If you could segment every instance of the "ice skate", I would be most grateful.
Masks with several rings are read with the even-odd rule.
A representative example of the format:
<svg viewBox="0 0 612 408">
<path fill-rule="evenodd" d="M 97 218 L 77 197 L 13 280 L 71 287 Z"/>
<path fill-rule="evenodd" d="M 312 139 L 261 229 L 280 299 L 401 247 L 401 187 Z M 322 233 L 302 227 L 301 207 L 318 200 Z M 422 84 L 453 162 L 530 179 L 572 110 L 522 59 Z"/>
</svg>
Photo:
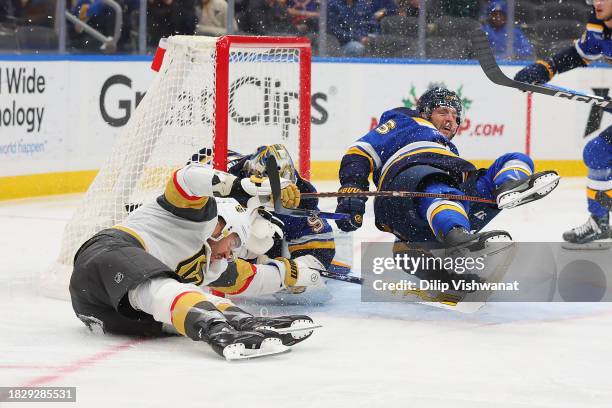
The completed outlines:
<svg viewBox="0 0 612 408">
<path fill-rule="evenodd" d="M 200 321 L 194 325 L 197 331 L 196 339 L 204 341 L 211 345 L 214 351 L 228 360 L 235 360 L 256 358 L 288 352 L 290 349 L 281 343 L 281 335 L 269 330 L 264 329 L 248 331 L 239 331 L 232 327 L 228 322 L 222 321 L 217 321 L 210 323 Z"/>
<path fill-rule="evenodd" d="M 608 241 L 612 238 L 612 230 L 609 224 L 609 213 L 601 217 L 590 216 L 588 220 L 583 224 L 563 233 L 563 239 L 567 242 L 562 245 L 567 249 L 609 249 L 612 245 L 612 241 Z"/>
<path fill-rule="evenodd" d="M 246 331 L 257 330 L 255 331 L 266 330 L 278 333 L 282 342 L 286 346 L 291 346 L 300 342 L 310 337 L 314 329 L 322 326 L 315 324 L 310 317 L 303 315 L 287 315 L 289 316 L 269 317 L 257 317 L 253 316 L 241 317 L 237 316 L 229 321 L 232 326 L 237 330 Z"/>
<path fill-rule="evenodd" d="M 526 179 L 509 181 L 498 187 L 495 192 L 498 208 L 503 209 L 513 208 L 544 197 L 557 187 L 560 179 L 557 173 L 549 170 L 533 174 Z"/>
</svg>

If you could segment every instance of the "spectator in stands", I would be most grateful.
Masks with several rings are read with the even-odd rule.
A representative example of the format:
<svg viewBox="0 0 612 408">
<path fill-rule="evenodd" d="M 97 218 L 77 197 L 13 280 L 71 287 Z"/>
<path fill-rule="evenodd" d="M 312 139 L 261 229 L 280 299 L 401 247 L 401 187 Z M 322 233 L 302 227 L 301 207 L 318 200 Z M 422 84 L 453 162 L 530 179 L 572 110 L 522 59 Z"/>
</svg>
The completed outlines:
<svg viewBox="0 0 612 408">
<path fill-rule="evenodd" d="M 287 0 L 287 7 L 288 13 L 291 18 L 292 23 L 296 29 L 297 32 L 301 34 L 308 33 L 313 33 L 318 31 L 319 8 L 319 4 L 318 0 Z"/>
<path fill-rule="evenodd" d="M 398 8 L 397 14 L 407 17 L 418 17 L 420 10 L 420 0 L 398 0 L 397 4 Z"/>
<path fill-rule="evenodd" d="M 172 35 L 194 35 L 197 21 L 195 9 L 195 0 L 148 0 L 147 18 L 149 29 L 149 43 L 153 46 L 157 46 L 160 38 Z"/>
<path fill-rule="evenodd" d="M 226 0 L 201 0 L 201 7 L 200 18 L 197 27 L 197 32 L 204 35 L 219 36 L 227 33 L 227 14 L 228 6 Z M 235 19 L 233 22 L 233 32 L 237 31 L 238 28 Z"/>
<path fill-rule="evenodd" d="M 401 16 L 408 17 L 418 17 L 420 12 L 420 0 L 397 0 L 397 5 L 398 7 L 397 14 Z M 434 28 L 430 27 L 440 15 L 439 9 L 431 10 L 434 8 L 427 6 L 426 9 L 426 20 L 428 24 L 428 31 Z"/>
<path fill-rule="evenodd" d="M 301 34 L 314 33 L 319 30 L 319 0 L 287 0 L 287 11 L 291 18 L 291 22 L 295 28 L 296 31 Z"/>
<path fill-rule="evenodd" d="M 380 32 L 380 21 L 385 17 L 398 14 L 398 6 L 395 0 L 373 0 L 371 8 L 372 22 L 372 31 L 377 33 Z"/>
<path fill-rule="evenodd" d="M 70 12 L 80 20 L 107 37 L 111 37 L 114 33 L 115 21 L 115 11 L 109 6 L 101 0 L 78 0 Z M 102 43 L 83 30 L 81 26 L 69 25 L 71 45 L 76 48 L 91 52 L 99 51 Z"/>
<path fill-rule="evenodd" d="M 478 19 L 480 15 L 480 4 L 479 0 L 440 0 L 437 7 L 441 13 L 451 16 L 458 17 L 466 17 L 476 19 Z"/>
<path fill-rule="evenodd" d="M 482 28 L 487 34 L 494 53 L 499 56 L 507 56 L 507 38 L 508 38 L 506 25 L 507 5 L 505 0 L 492 0 L 487 9 L 486 21 Z M 519 27 L 515 25 L 513 34 L 514 38 L 513 43 L 513 54 L 518 57 L 526 57 L 531 56 L 533 52 L 533 48 L 529 40 Z"/>
<path fill-rule="evenodd" d="M 260 35 L 283 34 L 295 34 L 295 29 L 291 22 L 291 18 L 288 13 L 286 0 L 249 0 L 247 9 L 244 15 L 242 29 L 251 34 Z"/>
<path fill-rule="evenodd" d="M 328 7 L 328 30 L 339 40 L 343 53 L 347 56 L 358 56 L 365 53 L 366 46 L 369 41 L 369 22 L 371 19 L 371 8 L 367 0 L 329 0 Z"/>
</svg>

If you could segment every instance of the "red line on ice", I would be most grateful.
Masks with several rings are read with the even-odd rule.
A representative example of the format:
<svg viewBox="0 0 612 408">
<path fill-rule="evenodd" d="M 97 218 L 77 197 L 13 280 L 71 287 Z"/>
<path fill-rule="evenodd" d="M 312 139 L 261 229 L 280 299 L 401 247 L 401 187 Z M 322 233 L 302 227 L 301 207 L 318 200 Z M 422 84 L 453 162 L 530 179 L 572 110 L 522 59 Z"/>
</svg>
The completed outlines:
<svg viewBox="0 0 612 408">
<path fill-rule="evenodd" d="M 140 338 L 121 343 L 111 346 L 106 349 L 84 358 L 64 366 L 60 366 L 53 372 L 47 375 L 36 377 L 20 385 L 23 387 L 27 387 L 44 385 L 59 379 L 67 375 L 96 364 L 109 358 L 131 347 L 147 340 L 146 338 Z"/>
</svg>

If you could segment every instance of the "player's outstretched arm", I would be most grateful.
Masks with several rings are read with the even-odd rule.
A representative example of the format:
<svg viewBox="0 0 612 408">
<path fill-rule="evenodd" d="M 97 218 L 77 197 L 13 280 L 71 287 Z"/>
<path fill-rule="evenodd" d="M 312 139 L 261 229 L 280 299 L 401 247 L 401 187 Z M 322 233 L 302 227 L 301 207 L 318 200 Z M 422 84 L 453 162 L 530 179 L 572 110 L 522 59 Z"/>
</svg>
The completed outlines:
<svg viewBox="0 0 612 408">
<path fill-rule="evenodd" d="M 571 46 L 561 51 L 550 58 L 538 61 L 522 69 L 515 75 L 514 79 L 518 81 L 533 84 L 543 84 L 551 80 L 556 74 L 565 72 L 578 67 L 583 67 L 588 64 L 579 54 L 575 46 Z"/>
<path fill-rule="evenodd" d="M 550 58 L 539 60 L 519 71 L 514 78 L 517 81 L 533 84 L 543 84 L 549 81 L 557 74 L 571 70 L 578 67 L 583 67 L 587 65 L 592 61 L 599 58 L 601 54 L 601 33 L 604 28 L 601 23 L 593 15 L 587 24 L 585 32 L 580 39 L 576 40 L 574 44 L 562 50 Z"/>
<path fill-rule="evenodd" d="M 257 178 L 239 178 L 228 173 L 216 170 L 204 165 L 192 163 L 174 172 L 168 184 L 171 189 L 175 189 L 185 197 L 194 199 L 213 196 L 234 198 L 245 206 L 253 197 L 257 198 L 257 202 L 253 206 L 261 205 L 269 201 L 271 190 L 267 179 Z M 293 208 L 299 205 L 299 191 L 293 183 L 287 180 L 281 180 L 283 206 Z"/>
</svg>

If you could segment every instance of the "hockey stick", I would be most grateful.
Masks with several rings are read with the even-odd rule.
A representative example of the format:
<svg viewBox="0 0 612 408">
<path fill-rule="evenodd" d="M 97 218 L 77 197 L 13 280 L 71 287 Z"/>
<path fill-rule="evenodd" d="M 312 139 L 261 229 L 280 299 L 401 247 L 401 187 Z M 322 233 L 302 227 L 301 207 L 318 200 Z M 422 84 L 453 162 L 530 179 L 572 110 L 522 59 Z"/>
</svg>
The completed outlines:
<svg viewBox="0 0 612 408">
<path fill-rule="evenodd" d="M 352 276 L 348 275 L 338 274 L 324 270 L 319 270 L 317 269 L 321 276 L 332 279 L 361 285 L 363 283 L 363 279 L 360 277 Z"/>
<path fill-rule="evenodd" d="M 349 214 L 324 212 L 318 210 L 298 209 L 300 208 L 293 209 L 287 208 L 282 205 L 281 196 L 281 190 L 280 177 L 278 171 L 277 163 L 274 157 L 271 154 L 266 163 L 266 172 L 270 183 L 274 208 L 274 212 L 281 215 L 286 215 L 296 217 L 316 217 L 326 219 L 342 220 L 349 217 Z"/>
<path fill-rule="evenodd" d="M 301 193 L 301 198 L 319 198 L 342 197 L 398 197 L 421 198 L 438 198 L 452 200 L 478 202 L 492 204 L 497 204 L 496 201 L 479 197 L 448 194 L 443 194 L 419 192 L 395 191 L 363 191 L 361 192 L 323 192 Z"/>
<path fill-rule="evenodd" d="M 569 89 L 561 88 L 548 85 L 540 85 L 530 84 L 514 80 L 505 75 L 497 63 L 486 34 L 482 29 L 476 29 L 473 34 L 472 39 L 472 47 L 475 55 L 478 60 L 481 67 L 487 77 L 494 83 L 498 85 L 514 88 L 519 90 L 537 93 L 566 99 L 579 101 L 605 108 L 610 112 L 612 100 L 604 97 L 586 94 Z"/>
</svg>

